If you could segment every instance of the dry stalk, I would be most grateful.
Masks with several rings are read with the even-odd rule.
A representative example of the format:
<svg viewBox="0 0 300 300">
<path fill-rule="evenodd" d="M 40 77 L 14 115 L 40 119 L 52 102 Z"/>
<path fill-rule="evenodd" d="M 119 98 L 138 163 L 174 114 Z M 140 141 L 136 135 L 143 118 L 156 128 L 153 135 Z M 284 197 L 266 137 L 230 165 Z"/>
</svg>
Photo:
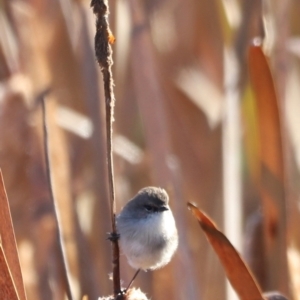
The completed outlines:
<svg viewBox="0 0 300 300">
<path fill-rule="evenodd" d="M 114 42 L 114 38 L 109 28 L 108 17 L 109 9 L 107 0 L 91 0 L 91 6 L 96 17 L 95 51 L 97 60 L 101 69 L 103 75 L 105 99 L 106 115 L 107 152 L 108 176 L 110 195 L 110 202 L 111 224 L 112 230 L 111 237 L 113 257 L 112 264 L 113 262 L 113 286 L 115 299 L 120 293 L 121 288 L 120 285 L 119 249 L 116 226 L 116 210 L 114 184 L 113 166 L 112 149 L 112 128 L 114 112 L 114 107 L 115 99 L 113 89 L 113 78 L 111 68 L 113 63 L 112 56 L 112 50 L 110 44 Z"/>
<path fill-rule="evenodd" d="M 48 130 L 47 121 L 47 115 L 45 99 L 44 95 L 42 95 L 41 103 L 42 105 L 43 130 L 44 136 L 44 149 L 46 164 L 46 172 L 51 202 L 53 206 L 57 232 L 56 233 L 58 241 L 58 246 L 60 259 L 62 263 L 62 268 L 63 274 L 62 274 L 66 290 L 67 297 L 69 300 L 73 300 L 70 283 L 69 281 L 67 261 L 65 255 L 65 251 L 62 239 L 62 235 L 61 230 L 59 219 L 59 213 L 58 209 L 54 195 L 53 188 L 51 172 L 51 166 L 49 146 Z"/>
</svg>

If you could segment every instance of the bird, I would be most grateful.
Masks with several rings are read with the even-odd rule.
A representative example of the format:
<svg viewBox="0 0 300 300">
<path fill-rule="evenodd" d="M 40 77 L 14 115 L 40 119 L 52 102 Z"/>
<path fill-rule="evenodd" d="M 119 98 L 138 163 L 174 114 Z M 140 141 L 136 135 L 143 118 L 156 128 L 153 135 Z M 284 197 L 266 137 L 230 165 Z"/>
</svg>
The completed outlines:
<svg viewBox="0 0 300 300">
<path fill-rule="evenodd" d="M 142 189 L 127 203 L 116 218 L 117 230 L 119 235 L 121 251 L 126 257 L 130 266 L 137 270 L 135 277 L 140 270 L 154 270 L 162 267 L 169 263 L 178 246 L 178 235 L 175 221 L 171 210 L 169 206 L 169 197 L 166 191 L 162 188 L 149 186 Z"/>
</svg>

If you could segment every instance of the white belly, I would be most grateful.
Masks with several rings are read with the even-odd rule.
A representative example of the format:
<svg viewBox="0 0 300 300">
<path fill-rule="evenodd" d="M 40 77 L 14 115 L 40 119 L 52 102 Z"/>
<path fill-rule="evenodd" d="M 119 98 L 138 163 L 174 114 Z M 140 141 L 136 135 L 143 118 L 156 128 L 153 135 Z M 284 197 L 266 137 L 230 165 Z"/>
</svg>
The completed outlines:
<svg viewBox="0 0 300 300">
<path fill-rule="evenodd" d="M 169 211 L 163 211 L 163 217 L 159 214 L 155 214 L 152 216 L 139 222 L 138 226 L 124 228 L 119 228 L 120 240 L 122 251 L 126 256 L 130 265 L 136 269 L 154 269 L 159 268 L 168 263 L 177 248 L 178 242 L 177 232 L 174 219 L 172 213 Z"/>
</svg>

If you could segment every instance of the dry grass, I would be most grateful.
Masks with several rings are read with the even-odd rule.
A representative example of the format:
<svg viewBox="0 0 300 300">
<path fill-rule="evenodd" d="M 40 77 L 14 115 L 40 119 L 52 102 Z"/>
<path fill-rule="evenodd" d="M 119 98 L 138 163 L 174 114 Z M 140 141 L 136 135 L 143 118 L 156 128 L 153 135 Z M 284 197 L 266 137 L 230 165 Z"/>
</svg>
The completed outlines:
<svg viewBox="0 0 300 300">
<path fill-rule="evenodd" d="M 186 208 L 186 201 L 192 201 L 210 215 L 245 256 L 263 291 L 277 290 L 296 300 L 300 300 L 299 268 L 300 242 L 299 225 L 300 133 L 299 129 L 300 95 L 299 83 L 300 73 L 300 35 L 299 2 L 292 1 L 247 1 L 225 0 L 221 1 L 177 0 L 118 0 L 109 2 L 111 28 L 116 38 L 113 50 L 116 105 L 114 119 L 114 168 L 117 212 L 142 186 L 157 185 L 168 189 L 180 236 L 180 246 L 172 262 L 160 271 L 141 273 L 135 283 L 152 299 L 226 299 L 225 275 L 216 256 Z M 48 110 L 49 134 L 53 182 L 74 298 L 79 299 L 86 295 L 93 300 L 112 293 L 110 245 L 106 238 L 110 228 L 109 195 L 106 157 L 105 100 L 101 74 L 95 59 L 94 48 L 95 18 L 87 0 L 3 0 L 0 7 L 0 163 L 9 200 L 27 296 L 30 300 L 64 299 L 64 286 L 56 233 L 56 225 L 47 183 L 43 143 L 41 107 L 38 100 L 43 92 L 50 88 L 46 98 Z M 266 64 L 261 68 L 252 66 L 250 83 L 248 51 L 254 37 L 261 37 L 271 72 Z M 121 255 L 121 277 L 126 287 L 134 272 Z M 254 79 L 267 74 L 272 75 L 276 94 L 270 91 L 273 83 L 269 81 L 258 88 Z M 271 98 L 273 106 L 262 113 L 260 103 Z M 237 212 L 226 209 L 233 198 Z M 235 233 L 226 232 L 235 227 Z"/>
</svg>

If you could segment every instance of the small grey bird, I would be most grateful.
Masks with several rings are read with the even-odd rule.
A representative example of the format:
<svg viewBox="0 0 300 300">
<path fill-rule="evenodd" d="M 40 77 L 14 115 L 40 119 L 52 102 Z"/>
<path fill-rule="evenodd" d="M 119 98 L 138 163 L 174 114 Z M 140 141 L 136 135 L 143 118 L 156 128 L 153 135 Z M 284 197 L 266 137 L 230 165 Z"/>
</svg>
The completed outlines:
<svg viewBox="0 0 300 300">
<path fill-rule="evenodd" d="M 169 199 L 168 195 L 164 189 L 155 187 L 146 187 L 139 191 L 137 195 L 126 204 L 120 213 L 117 218 L 117 229 L 120 236 L 120 244 L 122 252 L 126 256 L 129 263 L 134 269 L 153 270 L 162 267 L 170 261 L 178 246 L 178 236 L 174 218 L 169 206 L 168 205 Z"/>
</svg>

